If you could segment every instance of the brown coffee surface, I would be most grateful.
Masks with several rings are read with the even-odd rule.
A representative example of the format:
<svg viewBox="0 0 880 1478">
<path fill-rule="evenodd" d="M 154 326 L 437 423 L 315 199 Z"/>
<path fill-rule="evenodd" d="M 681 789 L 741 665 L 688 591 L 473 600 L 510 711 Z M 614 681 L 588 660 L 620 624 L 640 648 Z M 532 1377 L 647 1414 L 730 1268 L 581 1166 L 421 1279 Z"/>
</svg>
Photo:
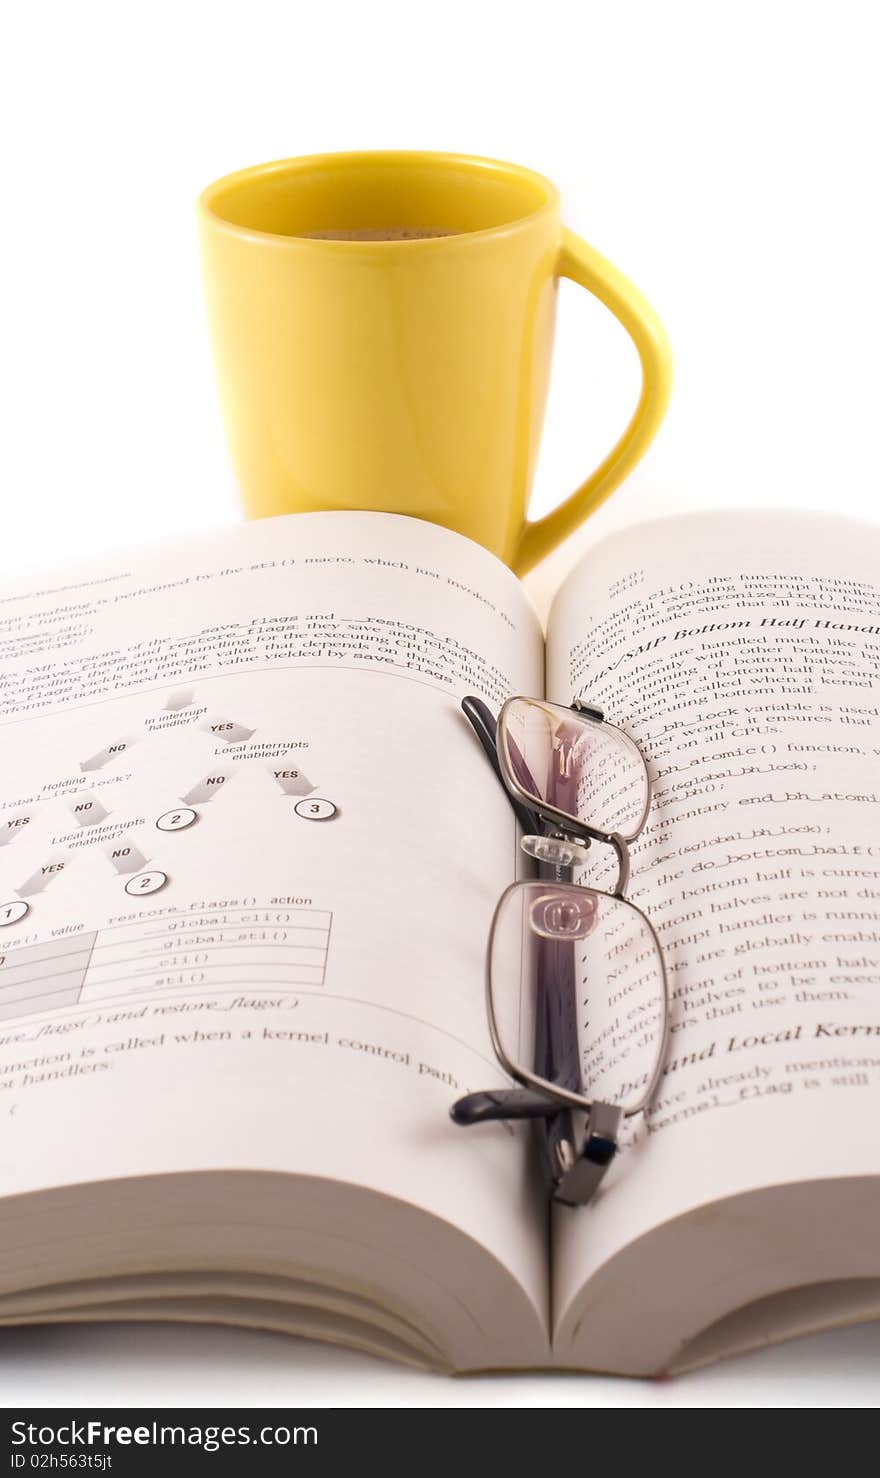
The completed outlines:
<svg viewBox="0 0 880 1478">
<path fill-rule="evenodd" d="M 328 229 L 297 233 L 308 239 L 366 241 L 394 241 L 417 240 L 449 236 L 456 233 L 444 229 L 426 228 L 414 226 L 395 226 L 389 227 L 350 229 Z"/>
</svg>

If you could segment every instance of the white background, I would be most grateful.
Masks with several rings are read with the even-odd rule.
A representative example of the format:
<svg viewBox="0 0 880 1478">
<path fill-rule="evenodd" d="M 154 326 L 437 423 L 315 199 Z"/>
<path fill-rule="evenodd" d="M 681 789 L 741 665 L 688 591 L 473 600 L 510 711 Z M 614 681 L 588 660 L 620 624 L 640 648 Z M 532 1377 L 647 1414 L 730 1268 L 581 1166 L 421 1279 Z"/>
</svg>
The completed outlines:
<svg viewBox="0 0 880 1478">
<path fill-rule="evenodd" d="M 204 183 L 239 166 L 286 155 L 358 147 L 428 147 L 495 155 L 535 167 L 561 185 L 568 223 L 624 269 L 658 307 L 674 346 L 678 378 L 672 408 L 657 442 L 631 480 L 532 584 L 542 602 L 578 549 L 610 527 L 656 512 L 732 503 L 841 509 L 876 520 L 880 237 L 877 152 L 880 139 L 875 8 L 871 3 L 594 3 L 447 0 L 434 7 L 389 0 L 301 3 L 19 3 L 6 14 L 0 117 L 0 425 L 0 570 L 19 571 L 78 555 L 236 521 L 238 511 L 215 401 L 200 298 L 192 204 Z M 167 1328 L 0 1332 L 0 1401 L 19 1403 L 653 1406 L 876 1405 L 880 1326 L 813 1338 L 668 1384 L 548 1377 L 457 1382 L 405 1372 L 354 1355 L 259 1334 Z M 636 392 L 635 356 L 580 290 L 563 285 L 553 389 L 533 511 L 544 510 L 608 449 Z"/>
</svg>

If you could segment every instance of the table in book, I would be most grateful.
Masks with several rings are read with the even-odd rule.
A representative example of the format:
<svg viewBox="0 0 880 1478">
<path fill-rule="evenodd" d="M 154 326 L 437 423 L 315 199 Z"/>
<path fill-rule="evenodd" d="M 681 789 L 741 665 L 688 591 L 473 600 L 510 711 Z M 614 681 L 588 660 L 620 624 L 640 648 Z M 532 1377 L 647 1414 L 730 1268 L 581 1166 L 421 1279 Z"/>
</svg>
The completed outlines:
<svg viewBox="0 0 880 1478">
<path fill-rule="evenodd" d="M 880 530 L 830 517 L 722 513 L 677 517 L 633 528 L 597 544 L 558 592 L 545 635 L 521 584 L 488 552 L 446 529 L 392 515 L 334 512 L 276 518 L 11 584 L 0 597 L 3 769 L 0 802 L 0 1320 L 6 1324 L 123 1318 L 228 1322 L 323 1338 L 400 1360 L 455 1371 L 549 1367 L 643 1374 L 689 1366 L 763 1341 L 880 1313 L 880 842 Z M 456 1097 L 507 1083 L 491 1046 L 482 987 L 487 936 L 498 896 L 527 869 L 513 812 L 459 708 L 468 693 L 497 710 L 511 693 L 596 704 L 635 739 L 648 759 L 654 801 L 633 853 L 630 897 L 652 921 L 667 960 L 672 1026 L 664 1072 L 649 1112 L 634 1117 L 598 1193 L 585 1209 L 550 1208 L 525 1125 L 455 1127 L 448 1112 Z"/>
</svg>

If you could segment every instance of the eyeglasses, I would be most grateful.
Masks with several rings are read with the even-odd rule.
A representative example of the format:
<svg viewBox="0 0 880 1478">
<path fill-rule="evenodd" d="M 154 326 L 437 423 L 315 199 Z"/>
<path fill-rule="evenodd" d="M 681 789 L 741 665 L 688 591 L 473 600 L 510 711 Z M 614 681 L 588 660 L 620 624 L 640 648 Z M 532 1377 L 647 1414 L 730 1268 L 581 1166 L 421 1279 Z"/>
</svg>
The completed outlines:
<svg viewBox="0 0 880 1478">
<path fill-rule="evenodd" d="M 461 705 L 506 791 L 524 833 L 520 845 L 538 865 L 538 878 L 511 884 L 498 902 L 490 931 L 487 960 L 487 1007 L 492 1044 L 502 1068 L 520 1087 L 467 1094 L 452 1106 L 453 1121 L 464 1126 L 495 1120 L 531 1119 L 552 1199 L 572 1206 L 588 1202 L 616 1153 L 622 1121 L 647 1109 L 663 1071 L 669 1031 L 668 985 L 660 940 L 645 914 L 624 896 L 630 876 L 630 846 L 644 828 L 650 810 L 651 788 L 645 760 L 635 742 L 597 709 L 576 701 L 570 708 L 518 696 L 505 702 L 497 722 L 481 700 L 467 697 Z M 571 880 L 598 842 L 610 848 L 617 880 L 608 891 Z"/>
</svg>

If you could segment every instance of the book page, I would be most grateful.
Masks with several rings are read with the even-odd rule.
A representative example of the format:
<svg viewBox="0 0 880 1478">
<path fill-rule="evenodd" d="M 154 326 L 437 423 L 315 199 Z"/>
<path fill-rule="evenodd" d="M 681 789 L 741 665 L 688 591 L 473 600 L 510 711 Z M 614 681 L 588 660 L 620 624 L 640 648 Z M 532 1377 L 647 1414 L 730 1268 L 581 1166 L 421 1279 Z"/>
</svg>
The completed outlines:
<svg viewBox="0 0 880 1478">
<path fill-rule="evenodd" d="M 875 1175 L 880 1114 L 880 583 L 880 529 L 830 518 L 731 513 L 682 517 L 628 531 L 601 544 L 567 582 L 553 608 L 548 645 L 547 696 L 566 703 L 578 694 L 599 705 L 637 739 L 649 760 L 654 801 L 646 830 L 634 847 L 631 898 L 648 913 L 662 942 L 669 974 L 673 1031 L 664 1075 L 648 1120 L 639 1120 L 594 1204 L 581 1213 L 561 1213 L 555 1222 L 554 1305 L 558 1321 L 588 1278 L 625 1244 L 695 1207 L 762 1187 L 802 1180 Z M 671 1309 L 690 1294 L 679 1286 L 656 1294 Z"/>
<path fill-rule="evenodd" d="M 0 728 L 4 755 L 0 816 L 0 1083 L 5 1195 L 93 1180 L 229 1167 L 301 1173 L 360 1183 L 453 1222 L 510 1270 L 541 1318 L 546 1309 L 546 1208 L 531 1187 L 525 1151 L 502 1125 L 468 1135 L 448 1119 L 455 1095 L 503 1082 L 490 1046 L 483 997 L 483 958 L 493 906 L 517 868 L 514 816 L 458 706 L 464 693 L 480 694 L 495 710 L 511 691 L 541 687 L 544 643 L 536 618 L 512 573 L 475 544 L 422 522 L 384 515 L 328 513 L 264 520 L 199 540 L 32 580 L 0 594 Z"/>
</svg>

